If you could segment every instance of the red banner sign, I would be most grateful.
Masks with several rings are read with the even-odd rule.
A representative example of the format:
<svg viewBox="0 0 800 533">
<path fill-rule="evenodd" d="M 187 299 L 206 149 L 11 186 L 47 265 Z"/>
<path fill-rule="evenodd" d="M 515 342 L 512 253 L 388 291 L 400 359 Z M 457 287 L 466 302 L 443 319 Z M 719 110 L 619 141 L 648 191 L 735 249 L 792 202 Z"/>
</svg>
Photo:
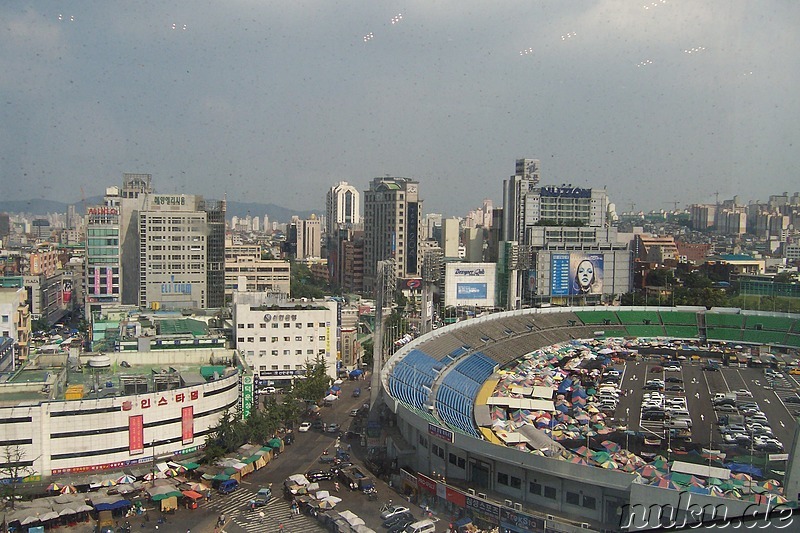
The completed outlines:
<svg viewBox="0 0 800 533">
<path fill-rule="evenodd" d="M 107 285 L 106 290 L 106 294 L 112 294 L 113 290 L 113 269 L 110 267 L 106 267 L 106 283 Z"/>
<path fill-rule="evenodd" d="M 194 435 L 193 434 L 193 406 L 182 407 L 182 444 L 188 444 L 193 442 Z"/>
<path fill-rule="evenodd" d="M 100 286 L 100 267 L 94 267 L 94 289 L 93 294 L 99 294 L 101 293 Z"/>
<path fill-rule="evenodd" d="M 129 453 L 132 455 L 142 454 L 144 450 L 143 423 L 143 415 L 129 416 Z"/>
</svg>

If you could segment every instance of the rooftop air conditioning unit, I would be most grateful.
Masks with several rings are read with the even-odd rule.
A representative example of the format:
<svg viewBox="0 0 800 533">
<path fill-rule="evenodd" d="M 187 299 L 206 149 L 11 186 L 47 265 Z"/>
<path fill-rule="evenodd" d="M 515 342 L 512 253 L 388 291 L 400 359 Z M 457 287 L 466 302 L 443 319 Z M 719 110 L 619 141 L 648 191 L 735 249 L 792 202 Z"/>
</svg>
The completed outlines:
<svg viewBox="0 0 800 533">
<path fill-rule="evenodd" d="M 589 529 L 589 524 L 584 522 L 585 523 L 581 523 L 581 528 L 584 529 Z"/>
<path fill-rule="evenodd" d="M 547 514 L 549 515 L 546 515 L 546 520 L 549 521 L 554 521 L 554 517 L 555 516 Z"/>
<path fill-rule="evenodd" d="M 467 490 L 468 494 L 475 496 L 476 492 L 474 489 L 470 488 L 468 489 Z"/>
<path fill-rule="evenodd" d="M 522 511 L 522 504 L 520 503 L 514 503 L 514 509 L 517 511 Z"/>
<path fill-rule="evenodd" d="M 512 507 L 513 503 L 511 500 L 506 499 L 505 501 L 504 499 L 504 503 L 506 507 Z"/>
<path fill-rule="evenodd" d="M 485 493 L 479 493 L 477 494 L 478 498 L 484 499 L 484 501 L 487 497 Z"/>
</svg>

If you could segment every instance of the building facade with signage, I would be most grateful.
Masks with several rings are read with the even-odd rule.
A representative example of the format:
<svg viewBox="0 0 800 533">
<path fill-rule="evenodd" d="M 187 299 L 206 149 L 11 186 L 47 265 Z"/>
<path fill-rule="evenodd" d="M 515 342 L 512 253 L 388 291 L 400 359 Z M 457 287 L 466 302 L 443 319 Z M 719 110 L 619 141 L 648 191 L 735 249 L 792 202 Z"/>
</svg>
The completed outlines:
<svg viewBox="0 0 800 533">
<path fill-rule="evenodd" d="M 252 406 L 252 386 L 249 398 L 244 398 L 242 376 L 235 365 L 207 366 L 210 358 L 235 361 L 236 353 L 230 350 L 205 351 L 164 353 L 108 353 L 105 370 L 95 368 L 106 386 L 109 381 L 118 394 L 96 394 L 86 389 L 75 399 L 65 399 L 64 391 L 48 401 L 26 402 L 11 406 L 7 400 L 0 409 L 0 432 L 5 440 L 19 445 L 22 462 L 38 475 L 51 476 L 142 466 L 147 470 L 153 468 L 157 460 L 194 452 L 203 448 L 208 435 L 225 411 Z M 152 374 L 149 365 L 144 372 L 137 371 L 136 365 L 119 368 L 122 359 L 180 368 L 176 373 Z M 18 383 L 12 380 L 0 386 L 0 400 L 6 395 L 17 396 L 31 383 Z M 90 368 L 92 363 L 88 357 L 82 361 L 84 368 Z"/>
<path fill-rule="evenodd" d="M 263 292 L 245 293 L 234 291 L 232 316 L 235 346 L 257 379 L 282 386 L 288 385 L 295 380 L 304 376 L 307 362 L 313 363 L 319 358 L 325 362 L 328 375 L 334 380 L 337 376 L 337 358 L 339 325 L 337 302 L 326 300 L 276 300 L 272 294 Z"/>
<path fill-rule="evenodd" d="M 495 306 L 495 287 L 496 263 L 447 263 L 445 271 L 445 305 L 459 307 L 465 306 L 470 307 L 486 308 Z"/>
<path fill-rule="evenodd" d="M 224 303 L 224 224 L 225 202 L 207 201 L 200 196 L 147 194 L 138 215 L 139 270 L 140 276 L 138 283 L 139 297 L 138 306 L 160 309 L 175 309 L 221 307 Z"/>
<path fill-rule="evenodd" d="M 86 211 L 86 229 L 87 233 L 84 288 L 85 286 L 85 312 L 88 317 L 92 311 L 98 311 L 104 306 L 120 304 L 122 300 L 121 267 L 120 210 L 118 198 L 106 196 L 106 205 L 88 207 Z"/>
</svg>

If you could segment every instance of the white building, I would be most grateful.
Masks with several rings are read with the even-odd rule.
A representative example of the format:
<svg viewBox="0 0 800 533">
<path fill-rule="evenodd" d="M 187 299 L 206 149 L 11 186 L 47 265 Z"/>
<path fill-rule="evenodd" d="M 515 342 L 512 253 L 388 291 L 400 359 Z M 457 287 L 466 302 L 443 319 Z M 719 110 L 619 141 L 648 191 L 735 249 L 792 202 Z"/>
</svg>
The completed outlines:
<svg viewBox="0 0 800 533">
<path fill-rule="evenodd" d="M 272 381 L 282 385 L 288 385 L 295 379 L 304 375 L 307 361 L 313 363 L 320 357 L 325 362 L 328 375 L 335 380 L 337 375 L 337 333 L 339 326 L 337 315 L 337 303 L 333 301 L 312 300 L 308 301 L 294 300 L 277 300 L 269 293 L 244 293 L 236 291 L 233 296 L 233 322 L 235 345 L 258 379 Z"/>
<path fill-rule="evenodd" d="M 336 230 L 341 227 L 346 227 L 351 228 L 361 223 L 360 204 L 360 193 L 356 188 L 350 185 L 345 181 L 341 181 L 329 190 L 326 197 L 326 229 L 327 235 L 334 235 Z"/>
<path fill-rule="evenodd" d="M 445 306 L 461 306 L 486 308 L 495 306 L 495 287 L 496 263 L 447 263 L 445 277 Z"/>
</svg>

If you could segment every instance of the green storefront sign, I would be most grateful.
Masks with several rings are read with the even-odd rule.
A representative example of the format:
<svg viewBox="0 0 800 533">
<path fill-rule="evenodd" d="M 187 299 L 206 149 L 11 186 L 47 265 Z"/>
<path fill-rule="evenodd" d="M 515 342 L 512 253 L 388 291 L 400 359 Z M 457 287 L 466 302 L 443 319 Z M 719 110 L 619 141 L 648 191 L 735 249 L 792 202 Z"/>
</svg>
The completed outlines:
<svg viewBox="0 0 800 533">
<path fill-rule="evenodd" d="M 254 380 L 252 375 L 244 375 L 242 379 L 242 415 L 243 419 L 247 419 L 250 415 L 253 405 Z"/>
</svg>

